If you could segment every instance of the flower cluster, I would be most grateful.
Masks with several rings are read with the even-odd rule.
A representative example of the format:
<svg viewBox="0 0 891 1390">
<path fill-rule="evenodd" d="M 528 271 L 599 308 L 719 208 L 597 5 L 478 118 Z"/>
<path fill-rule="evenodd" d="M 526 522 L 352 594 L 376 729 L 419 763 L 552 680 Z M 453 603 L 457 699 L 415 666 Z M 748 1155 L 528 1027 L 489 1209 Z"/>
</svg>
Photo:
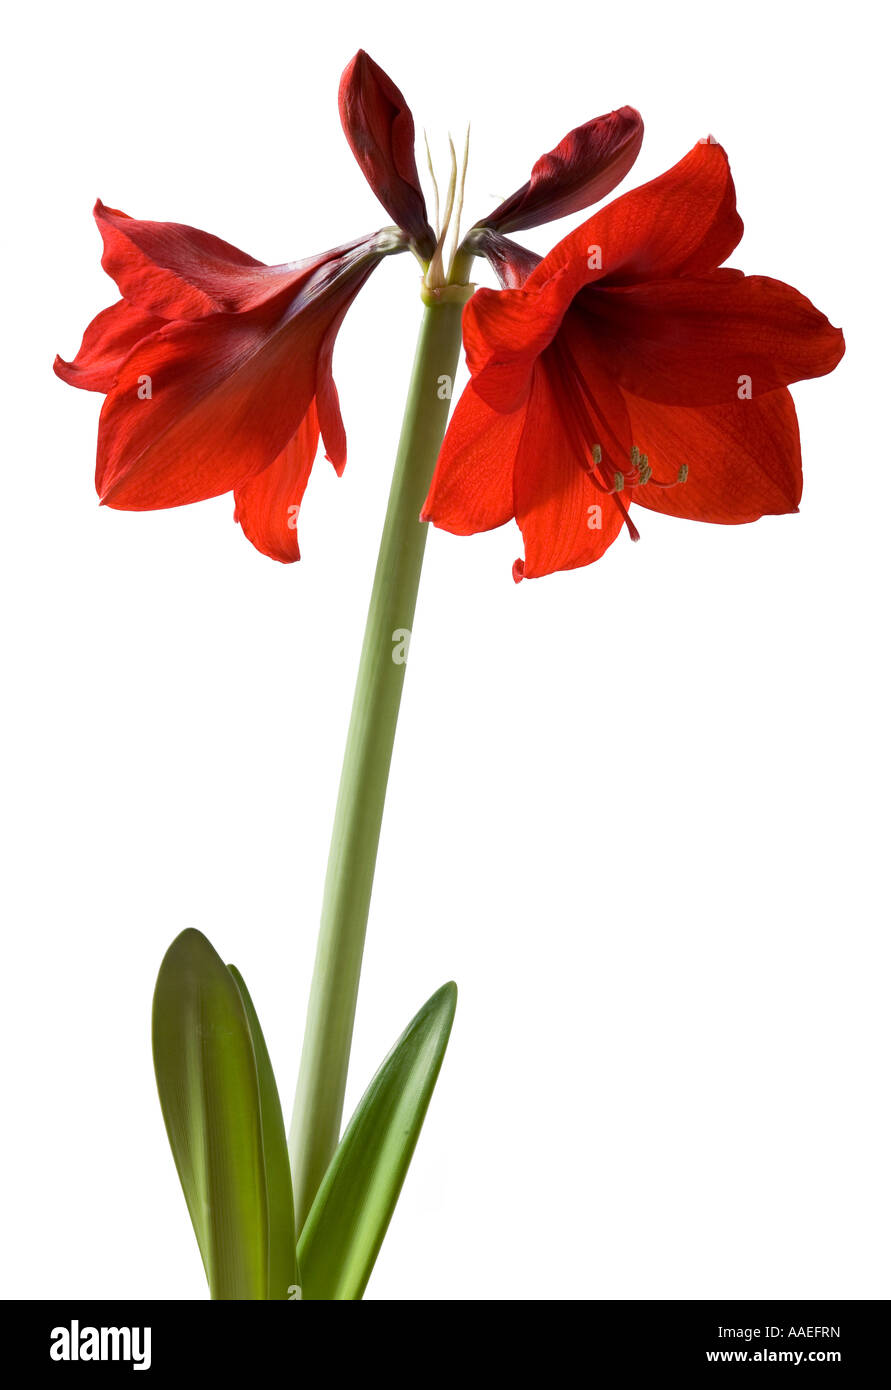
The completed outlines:
<svg viewBox="0 0 891 1390">
<path fill-rule="evenodd" d="M 511 234 L 588 208 L 611 192 L 630 170 L 642 145 L 643 125 L 638 113 L 627 106 L 578 127 L 535 164 L 527 182 L 467 232 L 459 250 L 488 258 L 502 287 L 477 290 L 464 310 L 464 338 L 471 378 L 449 426 L 422 518 L 462 536 L 518 521 L 525 551 L 513 568 L 517 580 L 585 565 L 599 558 L 625 527 L 637 539 L 632 505 L 701 521 L 736 523 L 797 509 L 801 493 L 801 447 L 789 383 L 830 372 L 845 351 L 842 335 L 802 294 L 780 282 L 722 266 L 743 233 L 726 153 L 710 136 L 663 176 L 620 197 L 577 227 L 543 258 L 514 242 Z M 282 562 L 299 559 L 296 519 L 320 440 L 339 474 L 346 463 L 346 443 L 332 371 L 334 340 L 349 306 L 381 258 L 410 249 L 426 269 L 440 256 L 444 231 L 430 225 L 415 159 L 413 117 L 400 91 L 367 54 L 359 52 L 342 75 L 339 97 L 342 123 L 355 159 L 395 225 L 304 261 L 269 267 L 213 236 L 180 224 L 140 221 L 97 203 L 95 214 L 104 243 L 102 263 L 123 297 L 91 322 L 74 362 L 55 361 L 63 380 L 107 395 L 100 417 L 96 483 L 102 501 L 115 509 L 146 510 L 182 505 L 233 491 L 236 519 L 257 549 Z"/>
</svg>

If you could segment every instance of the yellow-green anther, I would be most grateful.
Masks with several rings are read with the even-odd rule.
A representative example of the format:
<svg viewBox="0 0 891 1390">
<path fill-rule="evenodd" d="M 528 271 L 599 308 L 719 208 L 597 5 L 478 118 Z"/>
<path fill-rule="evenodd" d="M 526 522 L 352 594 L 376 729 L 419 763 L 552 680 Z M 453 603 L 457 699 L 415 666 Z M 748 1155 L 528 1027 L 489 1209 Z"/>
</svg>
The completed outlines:
<svg viewBox="0 0 891 1390">
<path fill-rule="evenodd" d="M 624 475 L 619 472 L 614 473 L 614 486 L 616 492 L 622 491 L 624 487 Z"/>
<path fill-rule="evenodd" d="M 687 481 L 689 473 L 689 469 L 687 464 L 683 464 L 678 468 L 677 483 L 684 483 Z"/>
<path fill-rule="evenodd" d="M 637 446 L 632 446 L 630 453 L 630 459 L 633 466 L 636 467 L 640 464 L 640 452 Z"/>
<path fill-rule="evenodd" d="M 594 444 L 592 451 L 593 462 L 595 466 L 600 465 L 602 461 L 602 450 L 600 444 Z"/>
</svg>

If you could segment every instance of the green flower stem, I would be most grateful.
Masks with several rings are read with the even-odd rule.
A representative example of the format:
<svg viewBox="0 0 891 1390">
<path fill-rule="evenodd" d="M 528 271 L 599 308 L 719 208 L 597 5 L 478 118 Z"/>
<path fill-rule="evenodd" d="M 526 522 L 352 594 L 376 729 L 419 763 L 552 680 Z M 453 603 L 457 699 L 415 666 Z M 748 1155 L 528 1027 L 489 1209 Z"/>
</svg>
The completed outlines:
<svg viewBox="0 0 891 1390">
<path fill-rule="evenodd" d="M 470 288 L 456 284 L 436 294 L 424 292 L 425 304 L 367 619 L 335 816 L 290 1141 L 298 1234 L 338 1143 L 366 927 L 390 765 L 405 673 L 405 656 L 414 616 L 427 530 L 419 518 L 445 431 L 461 340 L 461 314 Z"/>
</svg>

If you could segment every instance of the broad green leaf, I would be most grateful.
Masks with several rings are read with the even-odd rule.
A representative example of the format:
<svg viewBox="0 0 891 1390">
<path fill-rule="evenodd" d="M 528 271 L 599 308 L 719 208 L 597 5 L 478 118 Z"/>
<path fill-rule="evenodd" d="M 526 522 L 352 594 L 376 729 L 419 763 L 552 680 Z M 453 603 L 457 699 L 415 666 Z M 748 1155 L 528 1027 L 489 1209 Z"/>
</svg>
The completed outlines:
<svg viewBox="0 0 891 1390">
<path fill-rule="evenodd" d="M 361 1300 L 388 1226 L 416 1144 L 449 1039 L 457 998 L 457 987 L 449 982 L 433 995 L 409 1025 L 379 1069 L 360 1102 L 325 1175 L 298 1242 L 297 1257 L 303 1298 L 319 1300 Z"/>
<path fill-rule="evenodd" d="M 212 1299 L 266 1299 L 269 1260 L 266 1188 L 261 1111 L 256 1063 L 251 1033 L 238 984 L 206 937 L 190 928 L 175 939 L 161 964 L 153 1002 L 153 1049 L 160 1100 L 170 1143 L 204 1264 Z"/>
<path fill-rule="evenodd" d="M 297 1281 L 295 1219 L 293 1194 L 287 1143 L 280 1100 L 266 1044 L 255 1008 L 243 979 L 234 965 L 228 966 L 240 991 L 252 1039 L 258 1075 L 260 1109 L 266 1181 L 269 1240 L 268 1298 L 288 1300 Z"/>
</svg>

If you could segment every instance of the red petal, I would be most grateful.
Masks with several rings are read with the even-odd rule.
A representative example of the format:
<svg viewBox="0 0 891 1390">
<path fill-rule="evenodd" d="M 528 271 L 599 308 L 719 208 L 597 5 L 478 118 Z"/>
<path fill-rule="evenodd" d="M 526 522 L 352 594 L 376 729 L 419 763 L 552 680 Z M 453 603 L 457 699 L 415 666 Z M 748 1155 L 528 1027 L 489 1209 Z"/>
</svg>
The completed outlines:
<svg viewBox="0 0 891 1390">
<path fill-rule="evenodd" d="M 742 223 L 736 210 L 735 192 L 726 155 L 720 144 L 699 143 L 679 163 L 660 177 L 621 196 L 573 231 L 551 251 L 526 283 L 527 291 L 540 287 L 558 271 L 566 271 L 566 290 L 570 299 L 582 286 L 596 282 L 613 285 L 685 275 L 705 275 L 718 267 L 737 245 L 742 234 Z"/>
<path fill-rule="evenodd" d="M 799 433 L 792 397 L 785 389 L 751 400 L 697 409 L 659 405 L 626 394 L 626 400 L 636 444 L 647 455 L 655 480 L 672 481 L 683 464 L 690 468 L 687 481 L 672 487 L 634 487 L 632 502 L 663 513 L 699 521 L 728 524 L 751 522 L 764 515 L 781 514 L 797 511 L 802 485 Z"/>
<path fill-rule="evenodd" d="M 513 481 L 514 463 L 526 415 L 525 405 L 511 415 L 492 411 L 469 385 L 458 402 L 444 441 L 421 519 L 454 534 L 467 535 L 493 529 L 507 523 L 513 516 Z"/>
<path fill-rule="evenodd" d="M 141 309 L 169 320 L 200 318 L 214 312 L 233 312 L 253 309 L 284 293 L 295 291 L 318 262 L 308 261 L 270 268 L 215 236 L 182 224 L 136 220 L 97 201 L 94 214 L 105 245 L 101 265 L 116 282 L 123 296 Z"/>
<path fill-rule="evenodd" d="M 313 334 L 300 314 L 280 317 L 219 315 L 190 323 L 170 324 L 137 347 L 121 368 L 115 389 L 107 398 L 100 419 L 96 485 L 103 502 L 120 509 L 145 510 L 182 505 L 224 493 L 271 464 L 295 432 L 314 396 L 319 329 Z M 151 398 L 139 397 L 146 384 L 150 384 Z"/>
<path fill-rule="evenodd" d="M 525 425 L 517 455 L 514 485 L 514 510 L 524 538 L 525 556 L 521 569 L 515 568 L 515 578 L 531 578 L 586 565 L 601 557 L 621 532 L 624 517 L 614 498 L 597 489 L 584 469 L 577 442 L 572 436 L 559 400 L 548 378 L 549 368 L 544 363 L 536 367 Z"/>
<path fill-rule="evenodd" d="M 534 166 L 529 180 L 479 224 L 503 232 L 516 232 L 584 209 L 606 196 L 624 178 L 637 158 L 643 138 L 643 122 L 638 112 L 628 105 L 572 130 L 550 153 L 541 157 Z"/>
<path fill-rule="evenodd" d="M 360 50 L 343 72 L 339 90 L 340 115 L 347 141 L 371 188 L 391 217 L 416 243 L 421 254 L 429 258 L 436 240 L 427 218 L 426 207 L 418 176 L 414 152 L 415 134 L 411 112 L 402 94 L 389 77 L 364 51 Z"/>
<path fill-rule="evenodd" d="M 802 294 L 784 283 L 763 277 L 735 277 L 720 273 L 707 278 L 678 280 L 610 290 L 599 287 L 581 294 L 575 304 L 584 306 L 590 335 L 602 363 L 622 388 L 648 399 L 674 405 L 710 405 L 774 391 L 795 381 L 824 375 L 834 369 L 844 353 L 844 337 Z"/>
<path fill-rule="evenodd" d="M 502 288 L 522 288 L 529 276 L 543 258 L 537 253 L 531 251 L 488 227 L 476 227 L 469 233 L 467 241 L 476 253 L 486 257 L 497 276 Z"/>
<path fill-rule="evenodd" d="M 616 200 L 559 243 L 526 279 L 522 290 L 478 290 L 464 311 L 464 340 L 476 390 L 493 408 L 504 411 L 516 410 L 527 392 L 535 357 L 552 341 L 575 298 L 588 286 L 612 286 L 637 279 L 712 271 L 737 243 L 743 226 L 735 210 L 735 196 L 726 156 L 719 144 L 700 144 L 666 175 Z"/>
<path fill-rule="evenodd" d="M 316 404 L 320 429 L 326 456 L 333 465 L 338 476 L 342 475 L 346 464 L 346 436 L 339 404 L 339 399 L 331 368 L 334 343 L 343 315 L 340 315 L 334 324 L 329 327 L 320 351 L 317 371 Z"/>
<path fill-rule="evenodd" d="M 497 291 L 485 288 L 478 290 L 465 307 L 463 318 L 463 336 L 467 359 L 477 392 L 494 409 L 509 413 L 519 408 L 528 395 L 533 369 L 538 358 L 558 332 L 570 301 L 565 292 L 564 283 L 569 277 L 558 273 L 534 291 L 505 289 Z"/>
<path fill-rule="evenodd" d="M 318 261 L 314 273 L 283 311 L 277 304 L 252 313 L 214 315 L 191 322 L 171 323 L 139 345 L 122 366 L 114 392 L 107 398 L 100 420 L 97 485 L 102 500 L 116 508 L 140 510 L 182 505 L 223 493 L 269 466 L 284 449 L 320 388 L 327 412 L 323 424 L 339 449 L 330 384 L 330 353 L 334 335 L 348 307 L 379 260 L 378 239 L 373 236 Z M 150 382 L 151 397 L 145 399 L 145 383 Z"/>
<path fill-rule="evenodd" d="M 112 389 L 116 375 L 124 360 L 137 343 L 163 326 L 164 320 L 144 313 L 122 300 L 99 313 L 88 326 L 84 334 L 81 346 L 74 360 L 70 363 L 57 356 L 54 363 L 54 371 L 64 381 L 73 386 L 105 393 Z"/>
<path fill-rule="evenodd" d="M 300 559 L 297 532 L 297 523 L 300 506 L 317 452 L 320 432 L 316 408 L 313 402 L 298 429 L 283 451 L 269 467 L 235 488 L 235 518 L 252 544 L 264 554 L 283 563 L 290 563 Z"/>
</svg>

